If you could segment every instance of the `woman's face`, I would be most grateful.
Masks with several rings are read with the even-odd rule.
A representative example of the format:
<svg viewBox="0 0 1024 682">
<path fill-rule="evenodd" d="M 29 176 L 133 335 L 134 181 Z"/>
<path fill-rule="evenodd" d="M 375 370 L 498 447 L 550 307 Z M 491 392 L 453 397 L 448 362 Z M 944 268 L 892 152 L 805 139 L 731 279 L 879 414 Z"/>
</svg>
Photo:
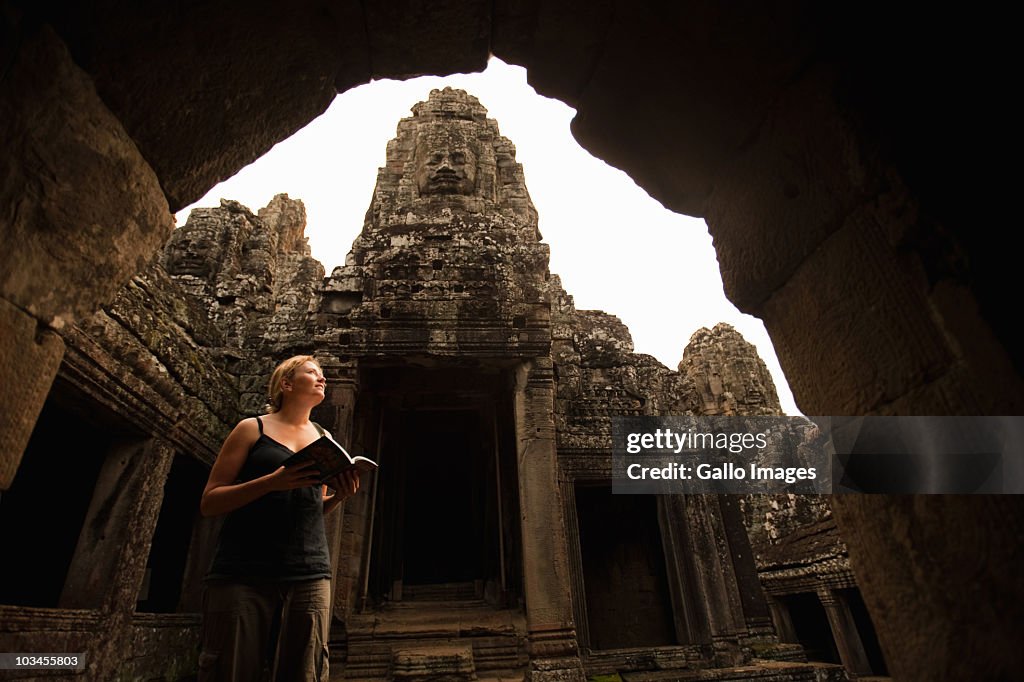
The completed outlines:
<svg viewBox="0 0 1024 682">
<path fill-rule="evenodd" d="M 326 382 L 320 367 L 315 362 L 307 361 L 294 369 L 288 382 L 289 391 L 285 391 L 293 397 L 319 396 L 318 403 L 324 399 Z"/>
</svg>

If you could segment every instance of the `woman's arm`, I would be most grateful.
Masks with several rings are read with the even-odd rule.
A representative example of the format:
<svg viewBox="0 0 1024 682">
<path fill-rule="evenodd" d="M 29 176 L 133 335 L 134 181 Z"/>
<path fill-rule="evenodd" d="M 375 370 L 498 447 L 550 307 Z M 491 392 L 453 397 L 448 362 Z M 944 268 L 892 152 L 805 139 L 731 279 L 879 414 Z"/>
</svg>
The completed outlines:
<svg viewBox="0 0 1024 682">
<path fill-rule="evenodd" d="M 242 483 L 235 483 L 248 455 L 250 449 L 259 437 L 258 425 L 253 417 L 239 423 L 227 437 L 213 466 L 200 503 L 200 513 L 205 516 L 216 516 L 228 513 L 248 504 L 271 491 L 286 490 L 308 486 L 317 482 L 316 475 L 308 472 L 306 467 L 280 467 L 270 474 Z"/>
</svg>

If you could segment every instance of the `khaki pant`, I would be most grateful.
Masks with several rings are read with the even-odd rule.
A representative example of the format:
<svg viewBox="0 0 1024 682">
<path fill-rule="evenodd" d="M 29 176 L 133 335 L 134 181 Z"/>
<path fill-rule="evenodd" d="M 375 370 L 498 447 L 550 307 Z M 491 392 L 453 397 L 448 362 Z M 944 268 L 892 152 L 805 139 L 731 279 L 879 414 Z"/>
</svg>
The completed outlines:
<svg viewBox="0 0 1024 682">
<path fill-rule="evenodd" d="M 203 596 L 202 650 L 199 661 L 199 682 L 296 682 L 307 681 L 326 682 L 328 678 L 328 625 L 331 582 L 325 578 L 307 581 L 258 584 L 211 582 L 205 586 Z"/>
</svg>

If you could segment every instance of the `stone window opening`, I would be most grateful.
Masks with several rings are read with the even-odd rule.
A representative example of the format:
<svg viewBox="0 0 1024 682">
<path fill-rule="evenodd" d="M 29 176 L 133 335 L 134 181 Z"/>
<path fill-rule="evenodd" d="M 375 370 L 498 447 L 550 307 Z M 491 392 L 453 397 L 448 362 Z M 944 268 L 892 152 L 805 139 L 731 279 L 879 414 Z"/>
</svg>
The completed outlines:
<svg viewBox="0 0 1024 682">
<path fill-rule="evenodd" d="M 803 647 L 808 660 L 827 663 L 840 664 L 841 660 L 833 638 L 826 613 L 817 594 L 810 592 L 785 595 L 779 599 L 788 609 L 797 640 Z"/>
<path fill-rule="evenodd" d="M 122 541 L 129 528 L 124 516 L 131 486 L 136 483 L 133 462 L 149 441 L 129 424 L 59 375 L 44 405 L 11 488 L 0 499 L 0 541 L 11 550 L 0 564 L 0 604 L 63 609 L 102 609 L 122 576 L 116 571 Z"/>
<path fill-rule="evenodd" d="M 868 664 L 873 675 L 888 675 L 889 671 L 878 639 L 876 630 L 859 589 L 855 587 L 836 590 L 842 597 L 848 607 L 863 646 Z"/>
<path fill-rule="evenodd" d="M 143 582 L 139 592 L 136 608 L 137 612 L 160 613 L 198 613 L 200 609 L 199 599 L 202 577 L 210 560 L 213 540 L 205 526 L 215 524 L 219 519 L 202 518 L 198 512 L 201 495 L 209 472 L 202 464 L 190 456 L 179 454 L 174 457 L 164 488 L 163 500 L 152 541 Z"/>
</svg>

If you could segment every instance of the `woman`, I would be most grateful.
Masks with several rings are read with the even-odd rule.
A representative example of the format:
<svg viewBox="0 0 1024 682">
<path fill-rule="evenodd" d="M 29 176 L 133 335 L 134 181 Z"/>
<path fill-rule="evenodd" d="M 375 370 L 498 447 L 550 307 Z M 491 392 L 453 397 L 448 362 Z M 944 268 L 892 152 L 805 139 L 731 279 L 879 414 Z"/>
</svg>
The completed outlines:
<svg viewBox="0 0 1024 682">
<path fill-rule="evenodd" d="M 284 468 L 280 463 L 325 433 L 310 417 L 311 410 L 325 398 L 325 380 L 319 364 L 310 356 L 295 356 L 279 364 L 270 379 L 268 415 L 242 420 L 227 437 L 212 468 L 199 508 L 204 516 L 226 515 L 203 596 L 203 647 L 200 659 L 200 680 L 260 680 L 266 665 L 274 680 L 328 680 L 327 647 L 330 605 L 330 561 L 322 516 L 359 490 L 358 474 L 351 471 L 330 481 L 333 494 L 320 485 L 311 466 Z"/>
</svg>

